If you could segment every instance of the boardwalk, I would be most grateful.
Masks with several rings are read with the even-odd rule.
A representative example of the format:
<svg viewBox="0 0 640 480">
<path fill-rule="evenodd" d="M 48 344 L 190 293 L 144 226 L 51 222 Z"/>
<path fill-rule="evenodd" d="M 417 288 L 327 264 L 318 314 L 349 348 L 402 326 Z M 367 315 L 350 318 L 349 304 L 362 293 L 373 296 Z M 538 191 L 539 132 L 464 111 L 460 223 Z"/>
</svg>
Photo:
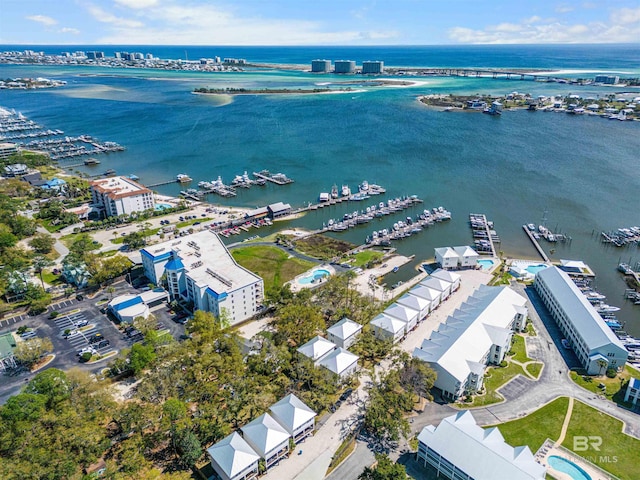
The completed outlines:
<svg viewBox="0 0 640 480">
<path fill-rule="evenodd" d="M 538 253 L 545 262 L 549 262 L 550 261 L 548 257 L 542 248 L 539 244 L 537 240 L 533 235 L 533 234 L 528 228 L 526 225 L 523 225 L 523 229 L 531 241 L 535 248 Z"/>
</svg>

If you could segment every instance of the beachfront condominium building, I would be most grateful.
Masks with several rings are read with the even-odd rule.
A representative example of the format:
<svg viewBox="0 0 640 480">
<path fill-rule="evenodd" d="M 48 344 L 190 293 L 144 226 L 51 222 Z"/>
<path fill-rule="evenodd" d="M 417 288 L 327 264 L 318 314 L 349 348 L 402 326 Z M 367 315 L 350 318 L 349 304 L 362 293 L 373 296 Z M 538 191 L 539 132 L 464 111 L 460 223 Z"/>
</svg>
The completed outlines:
<svg viewBox="0 0 640 480">
<path fill-rule="evenodd" d="M 133 213 L 153 209 L 155 204 L 153 192 L 147 188 L 129 178 L 117 176 L 91 181 L 91 187 L 92 203 L 94 207 L 103 212 L 108 217 L 122 215 L 129 215 Z"/>
<path fill-rule="evenodd" d="M 180 301 L 193 306 L 194 310 L 203 310 L 211 312 L 218 318 L 224 312 L 232 325 L 239 323 L 257 314 L 262 304 L 264 294 L 263 279 L 237 264 L 217 234 L 207 230 L 142 249 L 142 261 L 146 277 L 153 283 L 159 285 L 165 277 L 171 299 Z"/>
<path fill-rule="evenodd" d="M 331 61 L 329 60 L 313 60 L 311 63 L 311 72 L 314 73 L 329 73 L 331 70 Z"/>
<path fill-rule="evenodd" d="M 18 152 L 17 145 L 14 143 L 7 142 L 3 142 L 1 143 L 0 144 L 0 160 L 3 160 L 8 158 Z"/>
<path fill-rule="evenodd" d="M 437 427 L 430 425 L 425 427 L 418 436 L 418 446 L 417 459 L 433 467 L 439 477 L 457 480 L 487 480 L 491 479 L 528 480 L 544 480 L 546 476 L 546 468 L 536 462 L 534 457 L 528 446 L 513 447 L 506 443 L 497 427 L 484 429 L 479 426 L 469 410 L 459 412 L 442 420 Z"/>
<path fill-rule="evenodd" d="M 362 65 L 362 74 L 382 74 L 384 71 L 384 65 L 383 61 L 364 61 Z"/>
<path fill-rule="evenodd" d="M 535 279 L 535 288 L 540 297 L 554 319 L 588 375 L 602 374 L 609 368 L 618 369 L 624 367 L 628 354 L 627 350 L 566 272 L 557 267 L 549 267 L 537 273 Z"/>
<path fill-rule="evenodd" d="M 355 73 L 355 61 L 349 60 L 334 60 L 334 73 L 339 74 L 350 74 Z"/>
<path fill-rule="evenodd" d="M 491 287 L 482 285 L 441 324 L 422 345 L 413 352 L 414 357 L 429 363 L 438 375 L 434 386 L 440 389 L 444 398 L 456 399 L 467 393 L 474 393 L 482 388 L 486 366 L 490 364 L 500 364 L 509 350 L 513 332 L 525 329 L 528 313 L 526 299 L 508 287 Z"/>
</svg>

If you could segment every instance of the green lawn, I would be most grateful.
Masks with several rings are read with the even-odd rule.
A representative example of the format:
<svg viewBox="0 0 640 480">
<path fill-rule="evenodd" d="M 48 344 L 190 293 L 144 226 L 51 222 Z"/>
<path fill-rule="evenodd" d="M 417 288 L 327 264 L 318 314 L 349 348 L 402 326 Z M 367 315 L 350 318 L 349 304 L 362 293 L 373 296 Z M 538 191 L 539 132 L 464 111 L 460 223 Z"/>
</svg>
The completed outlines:
<svg viewBox="0 0 640 480">
<path fill-rule="evenodd" d="M 510 362 L 506 367 L 493 366 L 488 368 L 485 375 L 484 383 L 485 395 L 474 395 L 473 402 L 469 403 L 459 403 L 458 407 L 475 407 L 488 405 L 502 401 L 503 398 L 496 390 L 505 384 L 514 377 L 519 374 L 525 374 L 521 366 Z"/>
<path fill-rule="evenodd" d="M 343 259 L 343 261 L 349 261 L 352 267 L 362 267 L 373 261 L 380 261 L 383 257 L 385 253 L 378 251 L 370 249 L 366 249 L 347 259 Z"/>
<path fill-rule="evenodd" d="M 510 445 L 515 446 L 528 445 L 534 454 L 540 448 L 546 439 L 556 440 L 560 435 L 563 422 L 568 406 L 568 397 L 561 397 L 525 417 L 498 425 L 500 431 L 505 439 Z"/>
<path fill-rule="evenodd" d="M 626 388 L 626 382 L 631 377 L 640 378 L 640 372 L 627 364 L 624 370 L 613 379 L 609 378 L 604 375 L 600 376 L 587 376 L 572 370 L 570 374 L 573 381 L 582 387 L 597 394 L 603 394 L 609 399 L 618 403 L 622 402 Z M 603 383 L 606 388 L 602 389 L 598 386 Z"/>
<path fill-rule="evenodd" d="M 537 362 L 529 364 L 528 364 L 525 368 L 529 374 L 531 374 L 534 378 L 538 378 L 542 370 L 543 364 L 542 362 Z"/>
<path fill-rule="evenodd" d="M 234 258 L 239 264 L 263 278 L 266 287 L 273 286 L 280 286 L 300 274 L 311 268 L 314 264 L 297 258 L 291 257 L 286 253 L 277 247 L 265 246 L 250 246 L 233 249 L 231 252 Z"/>
<path fill-rule="evenodd" d="M 524 363 L 533 360 L 527 356 L 526 351 L 525 344 L 525 340 L 523 336 L 517 334 L 513 334 L 512 341 L 511 350 L 515 354 L 511 357 L 518 362 Z"/>
<path fill-rule="evenodd" d="M 617 476 L 623 480 L 637 480 L 640 461 L 640 440 L 622 433 L 622 422 L 610 416 L 580 402 L 575 400 L 571 420 L 563 446 L 573 451 L 573 442 L 574 436 L 602 436 L 602 443 L 599 451 L 592 450 L 576 452 L 603 469 Z"/>
<path fill-rule="evenodd" d="M 53 286 L 64 283 L 63 279 L 61 275 L 56 275 L 49 271 L 45 270 L 42 273 L 42 277 L 43 281 L 49 285 Z"/>
<path fill-rule="evenodd" d="M 178 229 L 194 225 L 196 223 L 202 223 L 208 221 L 212 219 L 208 217 L 203 217 L 199 218 L 193 219 L 183 221 L 176 224 L 176 228 Z"/>
</svg>

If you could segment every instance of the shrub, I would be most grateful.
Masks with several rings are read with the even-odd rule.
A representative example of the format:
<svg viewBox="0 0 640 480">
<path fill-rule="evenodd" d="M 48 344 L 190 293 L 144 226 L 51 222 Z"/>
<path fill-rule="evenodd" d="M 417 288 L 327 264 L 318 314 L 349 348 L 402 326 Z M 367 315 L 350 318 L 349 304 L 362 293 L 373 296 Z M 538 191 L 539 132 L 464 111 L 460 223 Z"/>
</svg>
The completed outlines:
<svg viewBox="0 0 640 480">
<path fill-rule="evenodd" d="M 615 378 L 617 374 L 617 373 L 616 369 L 612 368 L 608 368 L 606 372 L 606 376 L 609 378 Z"/>
<path fill-rule="evenodd" d="M 505 368 L 503 367 L 507 367 L 508 364 L 506 360 L 504 360 L 500 362 L 499 366 Z"/>
<path fill-rule="evenodd" d="M 49 315 L 49 319 L 53 319 L 57 318 L 60 314 L 60 313 L 56 311 L 52 311 Z"/>
<path fill-rule="evenodd" d="M 92 355 L 91 352 L 86 352 L 82 354 L 81 359 L 82 362 L 87 362 L 91 359 Z"/>
</svg>

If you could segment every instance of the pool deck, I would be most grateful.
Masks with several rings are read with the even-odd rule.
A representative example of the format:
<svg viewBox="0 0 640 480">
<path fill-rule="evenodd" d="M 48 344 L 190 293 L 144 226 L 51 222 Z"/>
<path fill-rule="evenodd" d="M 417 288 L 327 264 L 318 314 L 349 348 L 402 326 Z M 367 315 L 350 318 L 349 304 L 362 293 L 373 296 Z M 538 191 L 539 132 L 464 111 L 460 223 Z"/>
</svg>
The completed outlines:
<svg viewBox="0 0 640 480">
<path fill-rule="evenodd" d="M 326 264 L 322 264 L 316 266 L 309 270 L 295 277 L 295 278 L 288 282 L 290 286 L 292 292 L 297 292 L 304 288 L 312 288 L 316 287 L 321 284 L 324 280 L 318 282 L 302 284 L 299 280 L 303 278 L 311 276 L 316 270 L 324 270 L 328 271 L 330 275 L 335 275 L 336 271 L 331 265 Z"/>
<path fill-rule="evenodd" d="M 558 480 L 574 480 L 572 476 L 566 473 L 553 469 L 548 462 L 548 458 L 553 455 L 561 457 L 574 463 L 584 470 L 590 476 L 592 480 L 611 480 L 617 478 L 582 458 L 564 447 L 554 445 L 550 446 L 551 441 L 547 441 L 535 455 L 536 461 L 547 467 L 549 473 Z"/>
</svg>

